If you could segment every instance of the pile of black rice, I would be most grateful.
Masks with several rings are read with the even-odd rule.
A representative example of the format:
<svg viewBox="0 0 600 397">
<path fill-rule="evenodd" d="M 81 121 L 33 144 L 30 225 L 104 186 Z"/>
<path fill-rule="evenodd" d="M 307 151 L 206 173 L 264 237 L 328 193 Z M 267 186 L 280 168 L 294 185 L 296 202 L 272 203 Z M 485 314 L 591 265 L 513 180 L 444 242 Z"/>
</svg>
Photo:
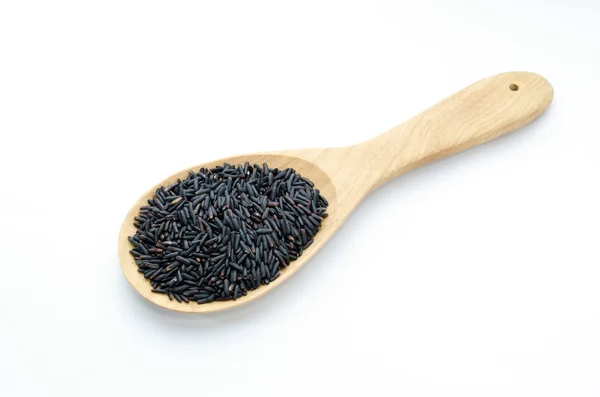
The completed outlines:
<svg viewBox="0 0 600 397">
<path fill-rule="evenodd" d="M 150 281 L 153 292 L 165 294 L 180 302 L 195 301 L 200 304 L 220 300 L 236 299 L 263 284 L 268 284 L 280 276 L 280 271 L 294 261 L 313 243 L 313 239 L 327 215 L 326 210 L 328 203 L 311 181 L 289 168 L 280 170 L 248 163 L 235 166 L 226 164 L 209 169 L 201 168 L 198 173 L 190 172 L 188 177 L 169 186 L 159 188 L 135 218 L 136 234 L 128 238 L 134 247 L 131 251 L 140 272 Z"/>
</svg>

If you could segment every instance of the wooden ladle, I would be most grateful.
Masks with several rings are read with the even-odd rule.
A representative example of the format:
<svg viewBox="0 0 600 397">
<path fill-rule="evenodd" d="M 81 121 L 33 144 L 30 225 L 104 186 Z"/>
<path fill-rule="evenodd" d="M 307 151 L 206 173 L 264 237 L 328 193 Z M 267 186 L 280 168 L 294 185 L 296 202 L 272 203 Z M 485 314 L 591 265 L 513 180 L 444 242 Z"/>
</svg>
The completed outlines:
<svg viewBox="0 0 600 397">
<path fill-rule="evenodd" d="M 160 306 L 181 312 L 202 313 L 218 311 L 241 305 L 257 298 L 280 285 L 310 260 L 313 255 L 323 246 L 367 195 L 385 182 L 417 167 L 500 136 L 524 126 L 539 116 L 547 109 L 553 98 L 553 88 L 544 77 L 530 72 L 509 72 L 482 79 L 436 104 L 411 119 L 368 141 L 348 147 L 292 150 L 270 153 L 259 153 L 235 156 L 205 163 L 185 169 L 160 182 L 145 193 L 133 206 L 125 218 L 119 234 L 118 251 L 121 267 L 128 281 L 143 297 Z M 186 178 L 190 169 L 197 170 L 202 167 L 210 168 L 224 163 L 237 164 L 247 162 L 254 164 L 267 163 L 270 167 L 282 169 L 290 167 L 314 182 L 315 186 L 329 202 L 329 217 L 325 219 L 312 244 L 301 256 L 282 271 L 279 278 L 267 285 L 263 285 L 234 301 L 216 301 L 204 304 L 171 302 L 166 295 L 153 293 L 149 283 L 138 270 L 130 251 L 132 247 L 127 238 L 135 234 L 134 218 L 158 188 Z"/>
</svg>

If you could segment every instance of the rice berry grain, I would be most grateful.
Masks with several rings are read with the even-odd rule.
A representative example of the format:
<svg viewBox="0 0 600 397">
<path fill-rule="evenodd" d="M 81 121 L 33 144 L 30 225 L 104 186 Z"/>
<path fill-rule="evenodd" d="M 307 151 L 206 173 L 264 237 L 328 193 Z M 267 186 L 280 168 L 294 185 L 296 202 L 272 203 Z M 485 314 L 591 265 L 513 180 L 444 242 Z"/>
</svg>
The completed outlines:
<svg viewBox="0 0 600 397">
<path fill-rule="evenodd" d="M 303 251 L 310 246 L 324 219 L 328 203 L 311 181 L 289 168 L 281 170 L 247 163 L 235 165 L 226 164 L 209 169 L 203 168 L 196 173 L 191 171 L 186 179 L 157 189 L 153 196 L 133 220 L 138 232 L 128 238 L 134 248 L 130 251 L 140 272 L 148 279 L 153 292 L 167 295 L 169 299 L 187 303 L 193 300 L 199 304 L 220 300 L 236 299 L 250 291 L 279 277 L 281 270 L 302 255 Z"/>
</svg>

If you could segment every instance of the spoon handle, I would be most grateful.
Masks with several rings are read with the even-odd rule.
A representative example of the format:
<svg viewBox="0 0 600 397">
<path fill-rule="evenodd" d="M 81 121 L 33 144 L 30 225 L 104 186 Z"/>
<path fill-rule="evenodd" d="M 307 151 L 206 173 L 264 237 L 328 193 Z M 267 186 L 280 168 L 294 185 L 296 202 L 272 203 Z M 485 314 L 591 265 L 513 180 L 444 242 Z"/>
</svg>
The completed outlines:
<svg viewBox="0 0 600 397">
<path fill-rule="evenodd" d="M 493 139 L 524 126 L 538 117 L 548 108 L 553 96 L 553 88 L 544 77 L 531 72 L 508 72 L 483 79 L 471 85 L 443 100 L 404 123 L 370 140 L 355 146 L 366 158 L 370 158 L 379 170 L 371 182 L 371 190 L 389 180 L 419 166 Z"/>
</svg>

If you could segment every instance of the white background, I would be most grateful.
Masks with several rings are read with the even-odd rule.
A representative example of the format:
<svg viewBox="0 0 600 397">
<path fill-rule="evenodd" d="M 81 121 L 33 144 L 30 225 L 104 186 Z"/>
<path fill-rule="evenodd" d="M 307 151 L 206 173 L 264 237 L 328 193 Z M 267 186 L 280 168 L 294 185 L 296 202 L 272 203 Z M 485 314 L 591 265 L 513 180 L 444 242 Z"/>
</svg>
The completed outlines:
<svg viewBox="0 0 600 397">
<path fill-rule="evenodd" d="M 0 396 L 243 396 L 392 395 L 415 396 L 600 396 L 600 170 L 598 121 L 600 82 L 600 3 L 594 0 L 446 1 L 118 1 L 20 1 L 0 2 Z M 116 255 L 119 224 L 135 200 L 149 187 L 175 171 L 226 155 L 265 150 L 346 145 L 364 140 L 399 123 L 446 96 L 483 77 L 508 70 L 538 71 L 555 87 L 555 100 L 543 118 L 518 132 L 415 171 L 381 188 L 364 201 L 342 229 L 310 263 L 280 288 L 245 307 L 211 315 L 185 315 L 164 310 L 145 301 L 124 281 Z"/>
</svg>

